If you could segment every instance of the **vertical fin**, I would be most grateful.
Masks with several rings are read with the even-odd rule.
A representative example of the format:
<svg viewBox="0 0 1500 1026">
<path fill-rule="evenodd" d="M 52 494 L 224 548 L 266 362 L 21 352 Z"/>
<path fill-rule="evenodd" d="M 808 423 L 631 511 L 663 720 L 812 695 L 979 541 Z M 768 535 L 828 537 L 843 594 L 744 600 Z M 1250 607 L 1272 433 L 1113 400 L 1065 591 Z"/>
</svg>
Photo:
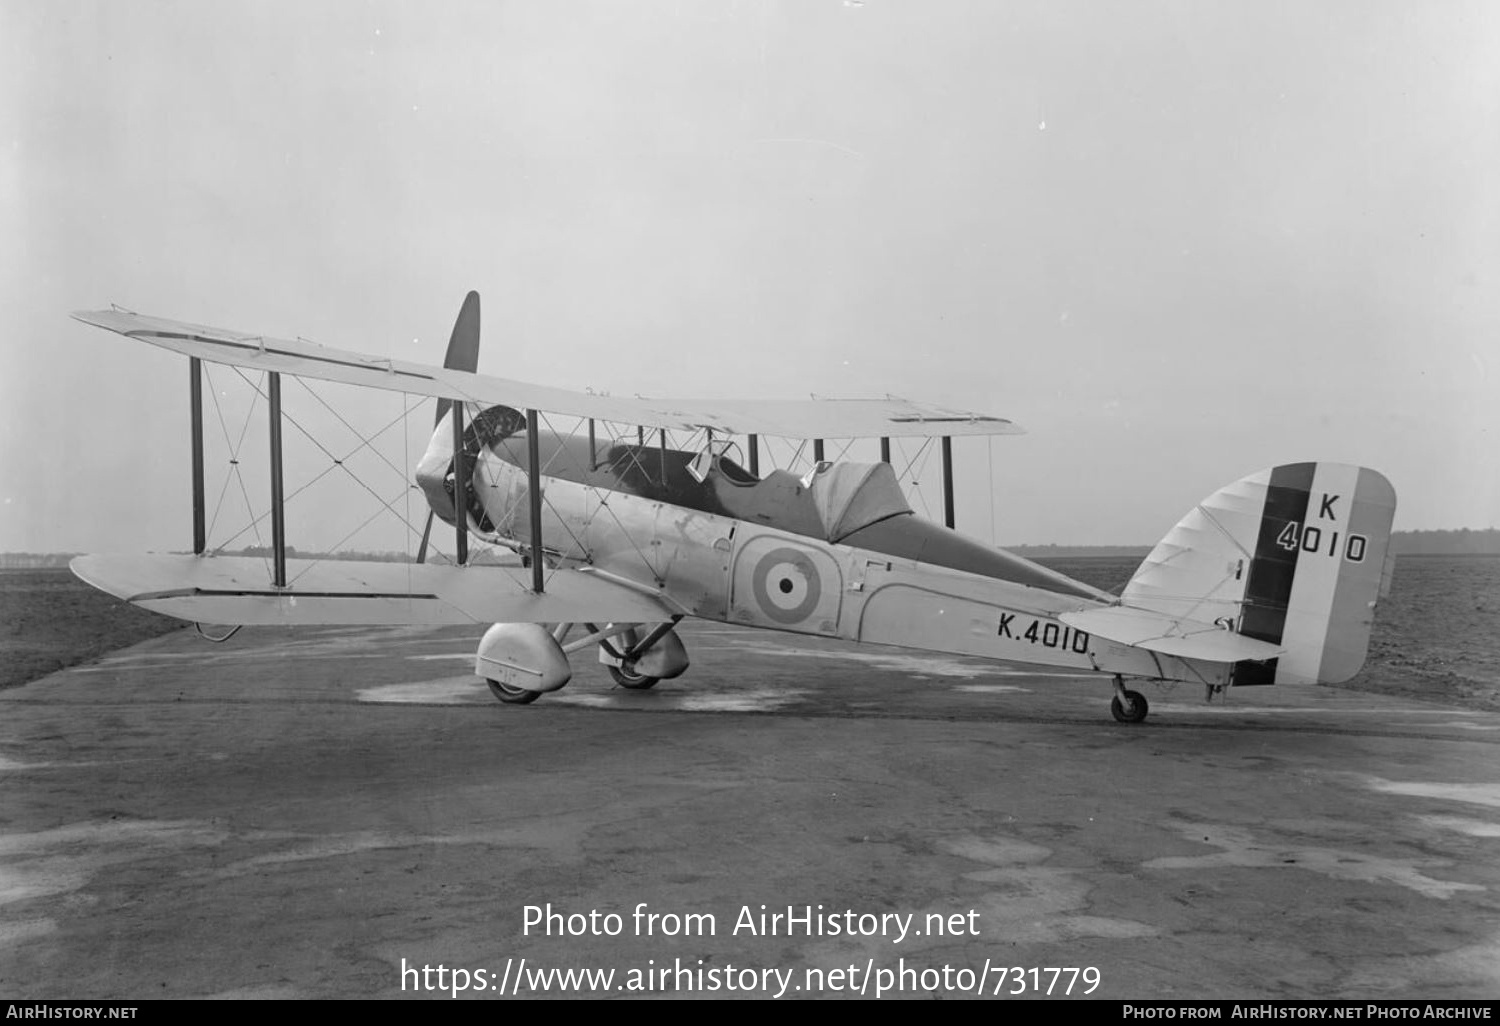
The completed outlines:
<svg viewBox="0 0 1500 1026">
<path fill-rule="evenodd" d="M 1258 637 L 1257 630 L 1280 632 L 1275 640 L 1287 651 L 1277 661 L 1237 664 L 1233 677 L 1234 684 L 1344 682 L 1359 672 L 1365 660 L 1388 558 L 1396 498 L 1390 482 L 1374 470 L 1341 464 L 1319 463 L 1276 469 L 1271 477 L 1283 472 L 1281 506 L 1269 494 L 1260 538 L 1272 538 L 1274 551 L 1253 566 L 1241 631 Z"/>
<path fill-rule="evenodd" d="M 1360 670 L 1367 651 L 1376 603 L 1388 591 L 1390 536 L 1396 500 L 1390 481 L 1371 469 L 1342 464 L 1309 462 L 1283 465 L 1239 480 L 1204 500 L 1169 532 L 1150 554 L 1121 594 L 1123 604 L 1224 627 L 1285 649 L 1279 659 L 1235 663 L 1232 683 L 1242 685 L 1300 682 L 1342 683 Z"/>
</svg>

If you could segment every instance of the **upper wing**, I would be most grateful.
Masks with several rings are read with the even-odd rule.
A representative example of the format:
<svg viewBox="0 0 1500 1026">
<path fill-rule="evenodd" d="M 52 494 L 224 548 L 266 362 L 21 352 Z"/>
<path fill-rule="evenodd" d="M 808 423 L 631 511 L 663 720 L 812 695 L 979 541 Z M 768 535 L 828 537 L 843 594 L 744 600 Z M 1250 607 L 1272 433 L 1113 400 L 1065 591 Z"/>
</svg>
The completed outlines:
<svg viewBox="0 0 1500 1026">
<path fill-rule="evenodd" d="M 613 397 L 529 384 L 491 376 L 364 355 L 300 340 L 292 341 L 173 321 L 116 310 L 74 312 L 78 320 L 212 362 L 435 397 L 545 411 L 565 415 L 675 430 L 711 429 L 726 434 L 756 434 L 792 438 L 919 437 L 1019 434 L 1021 429 L 1008 420 L 889 398 L 876 400 L 686 400 Z"/>
<path fill-rule="evenodd" d="M 561 570 L 550 575 L 543 595 L 530 592 L 530 571 L 494 566 L 449 566 L 376 562 L 287 560 L 288 588 L 271 588 L 263 559 L 180 555 L 103 556 L 79 556 L 70 563 L 74 573 L 88 584 L 144 608 L 188 620 L 218 624 L 271 625 L 340 624 L 360 625 L 463 624 L 502 622 L 661 622 L 680 612 L 663 599 L 582 571 Z"/>
</svg>

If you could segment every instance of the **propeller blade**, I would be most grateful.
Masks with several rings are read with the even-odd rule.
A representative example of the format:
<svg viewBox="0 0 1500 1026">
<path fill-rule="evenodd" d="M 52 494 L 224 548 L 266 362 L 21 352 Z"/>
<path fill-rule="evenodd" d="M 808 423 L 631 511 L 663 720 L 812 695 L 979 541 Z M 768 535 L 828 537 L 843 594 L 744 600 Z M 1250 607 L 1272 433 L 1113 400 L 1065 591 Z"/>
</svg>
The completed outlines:
<svg viewBox="0 0 1500 1026">
<path fill-rule="evenodd" d="M 473 373 L 477 370 L 478 354 L 480 339 L 480 297 L 477 291 L 470 290 L 466 296 L 454 326 L 443 364 L 446 369 L 455 369 Z M 424 563 L 427 552 L 435 514 L 429 510 L 420 545 L 416 558 L 416 563 Z M 436 409 L 435 426 L 440 425 L 451 408 L 451 399 L 440 399 Z"/>
<path fill-rule="evenodd" d="M 454 326 L 443 365 L 447 369 L 455 369 L 473 373 L 477 370 L 480 335 L 480 297 L 477 291 L 470 291 L 466 296 Z M 437 405 L 435 425 L 440 423 L 451 407 L 451 400 L 441 398 Z"/>
</svg>

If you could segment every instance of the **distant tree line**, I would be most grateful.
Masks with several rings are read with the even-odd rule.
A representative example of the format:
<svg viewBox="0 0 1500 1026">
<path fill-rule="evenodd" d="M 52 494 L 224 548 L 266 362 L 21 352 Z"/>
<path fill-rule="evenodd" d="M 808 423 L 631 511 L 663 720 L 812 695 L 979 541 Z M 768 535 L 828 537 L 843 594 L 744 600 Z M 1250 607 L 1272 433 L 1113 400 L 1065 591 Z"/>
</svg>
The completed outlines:
<svg viewBox="0 0 1500 1026">
<path fill-rule="evenodd" d="M 13 569 L 20 569 L 66 567 L 75 554 L 70 553 L 56 554 L 45 554 L 14 552 L 0 553 L 0 568 Z"/>
<path fill-rule="evenodd" d="M 1392 535 L 1397 555 L 1461 555 L 1476 554 L 1493 555 L 1500 554 L 1500 530 L 1495 528 L 1476 530 L 1466 529 L 1396 532 Z"/>
</svg>

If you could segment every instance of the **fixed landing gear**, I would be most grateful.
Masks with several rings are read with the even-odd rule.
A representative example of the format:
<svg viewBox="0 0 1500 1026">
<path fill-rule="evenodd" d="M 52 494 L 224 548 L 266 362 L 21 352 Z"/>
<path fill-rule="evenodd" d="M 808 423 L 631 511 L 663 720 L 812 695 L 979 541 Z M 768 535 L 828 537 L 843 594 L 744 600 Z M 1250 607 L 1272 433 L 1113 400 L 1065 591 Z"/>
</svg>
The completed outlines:
<svg viewBox="0 0 1500 1026">
<path fill-rule="evenodd" d="M 492 679 L 486 679 L 486 683 L 493 695 L 500 701 L 507 704 L 525 705 L 533 702 L 541 696 L 541 692 L 527 690 L 502 683 Z"/>
<path fill-rule="evenodd" d="M 670 621 L 653 625 L 648 632 L 643 624 L 618 632 L 599 641 L 599 660 L 606 668 L 615 684 L 629 690 L 648 690 L 662 680 L 680 676 L 690 665 L 685 649 L 673 628 L 682 617 L 676 617 Z"/>
<path fill-rule="evenodd" d="M 606 667 L 611 677 L 618 686 L 632 690 L 648 690 L 659 682 L 660 678 L 637 672 L 635 660 L 622 660 L 620 664 L 606 663 Z M 614 649 L 607 640 L 600 643 L 601 651 L 613 657 L 631 651 L 637 644 L 639 639 L 636 630 L 630 630 L 619 636 L 616 640 L 619 646 L 618 650 Z"/>
<path fill-rule="evenodd" d="M 660 678 L 635 673 L 623 667 L 608 665 L 607 669 L 614 682 L 621 687 L 633 690 L 644 690 L 649 689 L 659 682 Z"/>
<path fill-rule="evenodd" d="M 647 690 L 662 680 L 678 676 L 689 667 L 686 651 L 673 629 L 681 616 L 653 625 L 584 624 L 589 634 L 572 642 L 566 641 L 574 623 L 494 624 L 481 640 L 474 670 L 499 702 L 519 706 L 536 701 L 541 695 L 565 686 L 572 676 L 568 655 L 597 645 L 603 662 L 616 685 L 631 690 Z"/>
<path fill-rule="evenodd" d="M 532 623 L 497 623 L 487 630 L 476 653 L 475 674 L 484 680 L 492 693 L 501 703 L 519 705 L 533 703 L 541 694 L 563 687 L 572 676 L 565 653 L 544 625 Z"/>
<path fill-rule="evenodd" d="M 1126 689 L 1121 676 L 1117 674 L 1114 678 L 1115 693 L 1111 700 L 1111 712 L 1115 720 L 1124 723 L 1138 723 L 1145 719 L 1149 710 L 1149 705 L 1144 695 L 1138 692 Z"/>
</svg>

